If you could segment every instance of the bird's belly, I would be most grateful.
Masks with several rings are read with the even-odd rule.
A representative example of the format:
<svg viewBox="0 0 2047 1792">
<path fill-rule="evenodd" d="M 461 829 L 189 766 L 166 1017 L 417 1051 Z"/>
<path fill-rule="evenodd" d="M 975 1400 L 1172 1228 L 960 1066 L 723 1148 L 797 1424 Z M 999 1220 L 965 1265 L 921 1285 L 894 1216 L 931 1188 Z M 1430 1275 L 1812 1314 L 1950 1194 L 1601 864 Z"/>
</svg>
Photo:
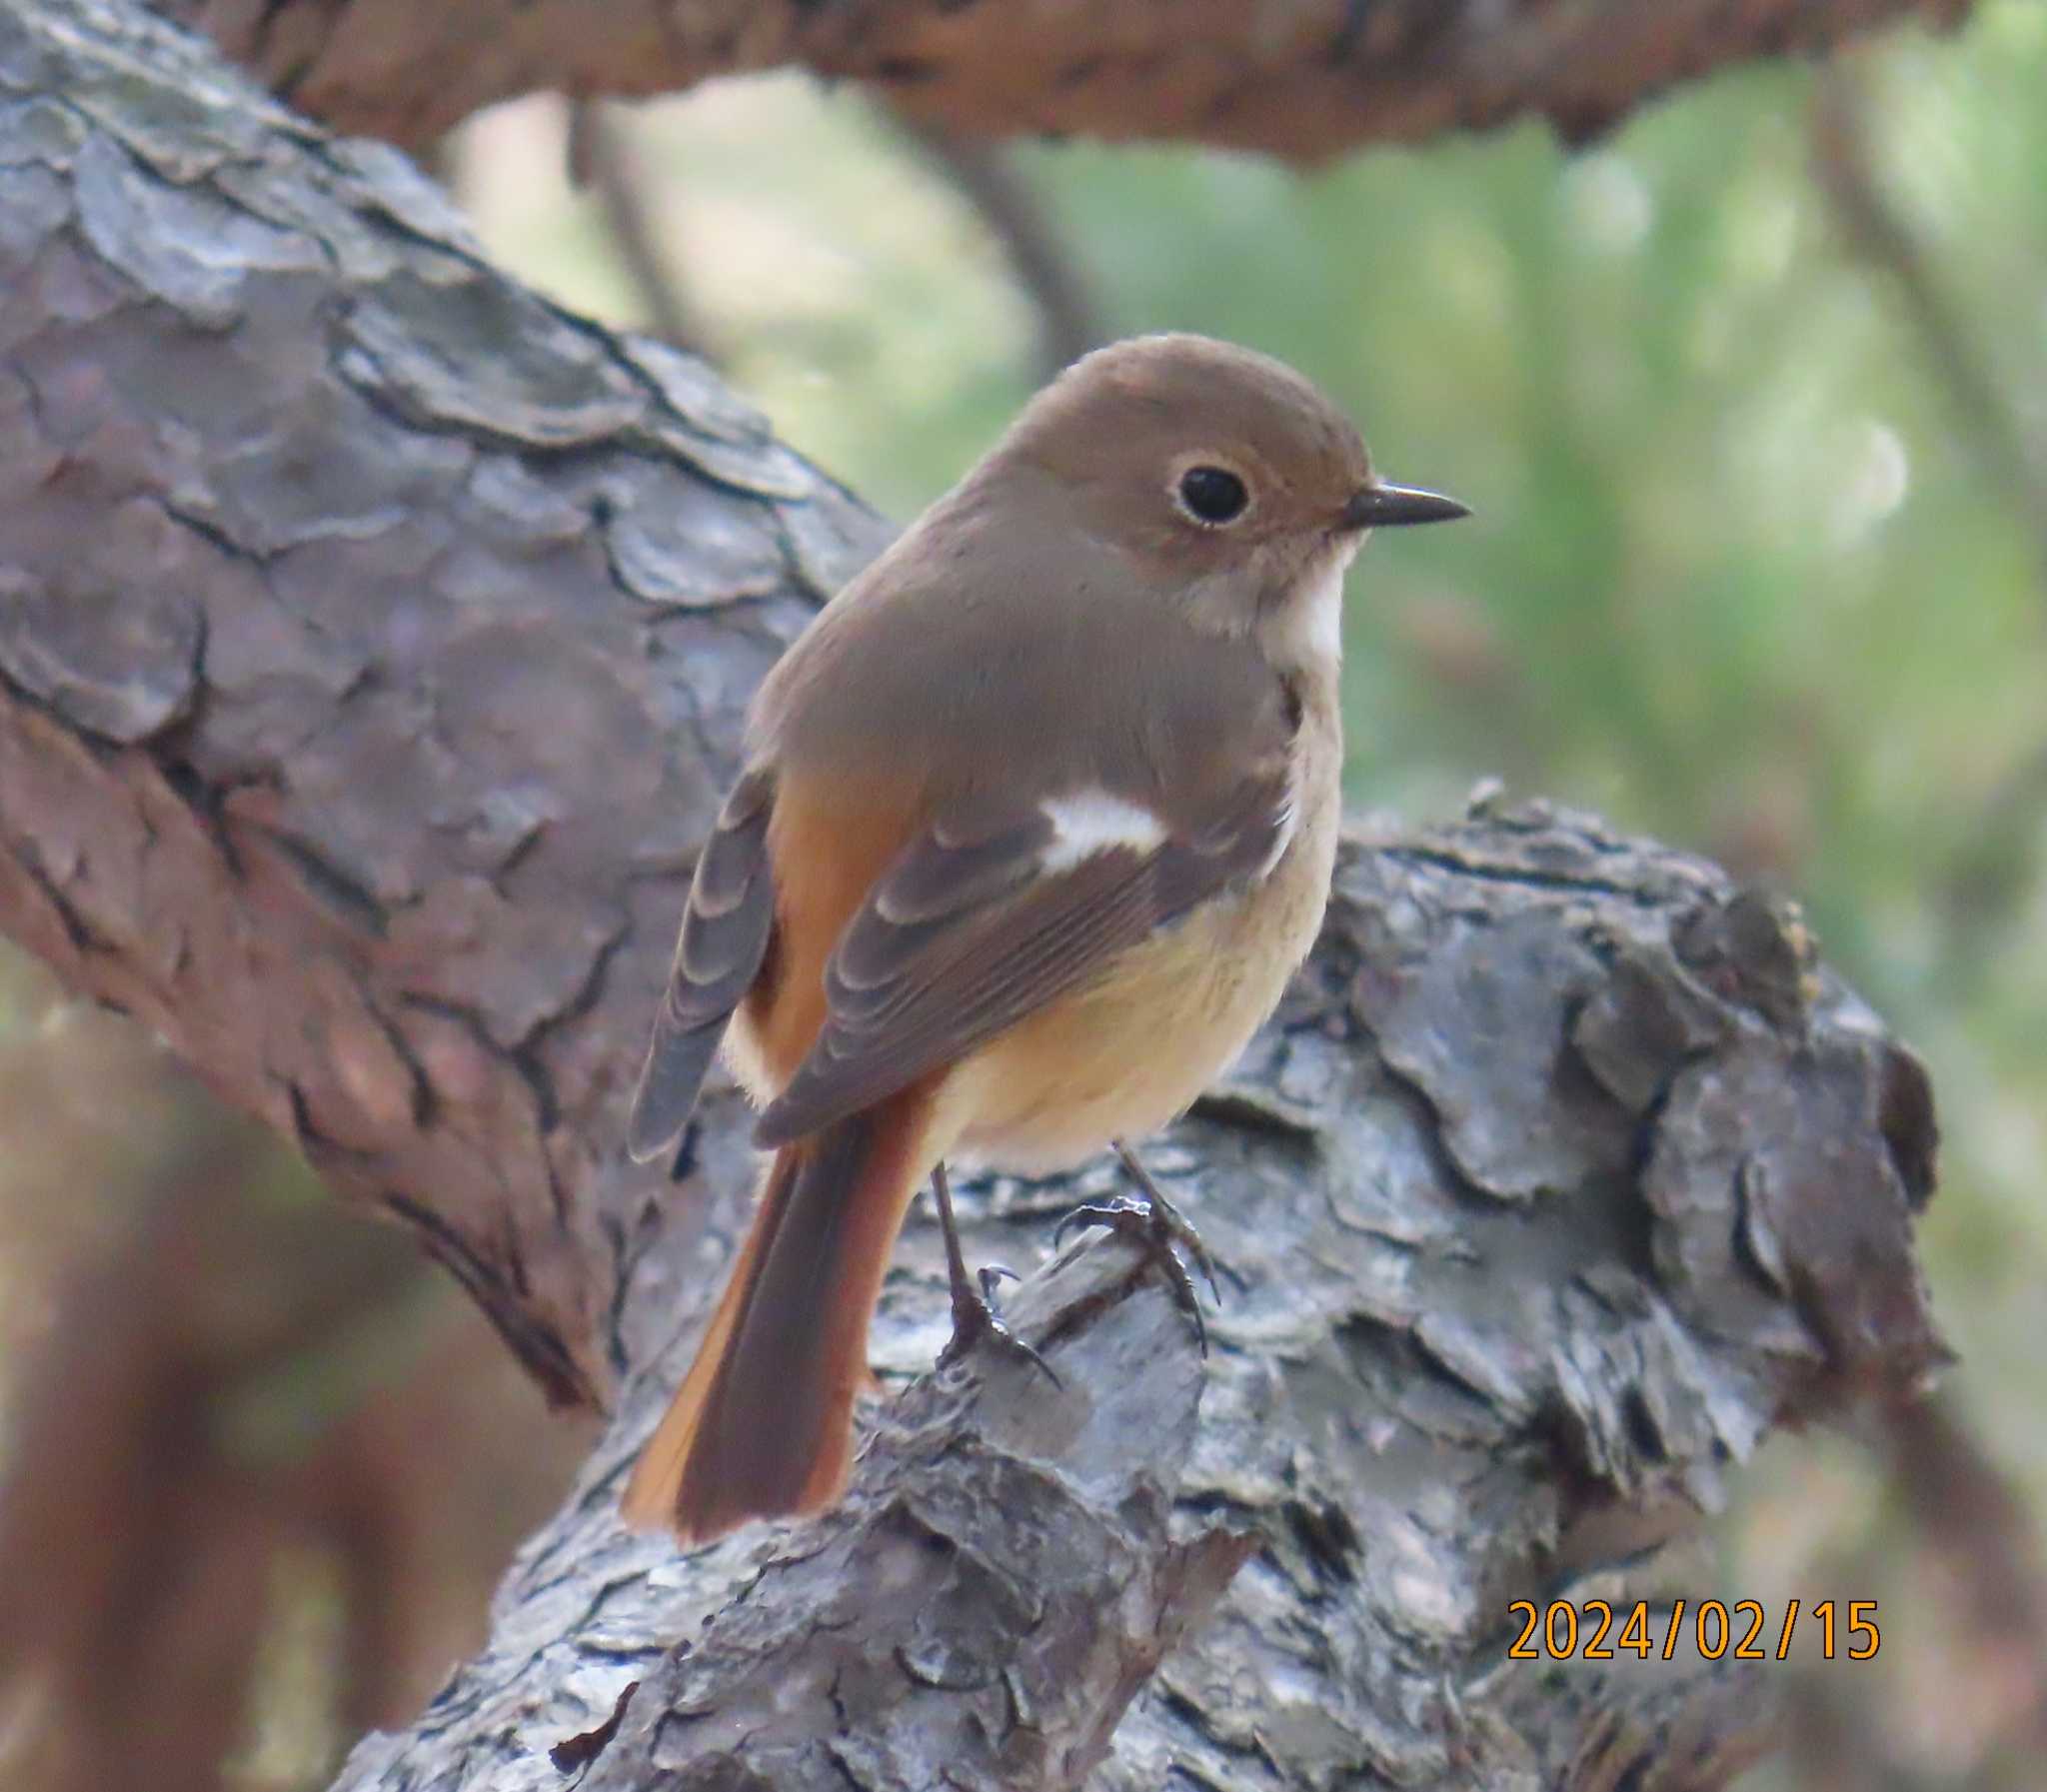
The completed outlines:
<svg viewBox="0 0 2047 1792">
<path fill-rule="evenodd" d="M 1317 931 L 1326 897 L 1328 868 L 1284 862 L 1258 899 L 1209 903 L 1172 928 L 1126 953 L 1100 978 L 1021 1022 L 977 1053 L 950 1078 L 945 1105 L 959 1116 L 954 1158 L 1024 1174 L 1045 1174 L 1073 1166 L 1120 1137 L 1135 1141 L 1176 1117 L 1236 1058 L 1274 1007 Z M 1296 851 L 1287 860 L 1319 858 Z"/>
</svg>

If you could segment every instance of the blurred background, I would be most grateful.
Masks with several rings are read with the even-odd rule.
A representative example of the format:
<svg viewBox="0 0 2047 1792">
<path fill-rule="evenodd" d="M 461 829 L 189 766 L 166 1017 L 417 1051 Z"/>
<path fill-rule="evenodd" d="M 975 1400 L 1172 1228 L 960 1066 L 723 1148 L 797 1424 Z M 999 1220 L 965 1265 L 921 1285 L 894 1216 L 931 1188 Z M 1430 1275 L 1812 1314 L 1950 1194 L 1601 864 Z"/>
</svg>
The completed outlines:
<svg viewBox="0 0 2047 1792">
<path fill-rule="evenodd" d="M 1071 145 L 989 148 L 913 131 L 865 98 L 793 76 L 724 84 L 647 108 L 526 100 L 472 120 L 437 156 L 494 256 L 574 308 L 702 351 L 799 446 L 899 520 L 948 486 L 1051 370 L 1093 342 L 1150 328 L 1194 328 L 1275 352 L 1340 397 L 1393 477 L 1455 491 L 1478 512 L 1462 530 L 1372 544 L 1347 619 L 1352 802 L 1423 821 L 1448 815 L 1478 778 L 1593 807 L 1801 898 L 1829 957 L 1928 1059 L 1946 1120 L 1942 1186 L 1922 1233 L 1939 1312 L 1962 1359 L 1928 1407 L 1773 1443 L 1713 1528 L 1707 1571 L 1727 1597 L 1878 1599 L 1883 1646 L 1872 1664 L 1837 1663 L 1799 1689 L 1799 1745 L 1746 1788 L 2047 1786 L 2047 8 L 1989 0 L 1954 39 L 1896 34 L 1827 67 L 1765 65 L 1686 88 L 1596 145 L 1567 154 L 1540 128 L 1359 156 L 1305 176 L 1253 157 Z M 485 1599 L 510 1549 L 550 1506 L 591 1439 L 542 1409 L 482 1322 L 406 1240 L 339 1214 L 282 1146 L 215 1107 L 154 1044 L 117 1019 L 61 1005 L 39 969 L 0 949 L 0 1663 L 39 1663 L 0 1678 L 0 1785 L 292 1788 L 319 1784 L 359 1728 L 402 1721 L 481 1634 Z M 107 1736 L 149 1736 L 146 1772 Z"/>
</svg>

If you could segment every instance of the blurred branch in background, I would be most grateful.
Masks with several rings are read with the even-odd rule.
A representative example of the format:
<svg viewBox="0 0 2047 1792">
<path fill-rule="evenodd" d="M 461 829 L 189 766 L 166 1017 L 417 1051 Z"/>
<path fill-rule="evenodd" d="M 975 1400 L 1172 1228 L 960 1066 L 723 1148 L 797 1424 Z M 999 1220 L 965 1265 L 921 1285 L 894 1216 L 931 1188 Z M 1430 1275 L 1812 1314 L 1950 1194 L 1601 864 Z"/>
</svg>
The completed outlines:
<svg viewBox="0 0 2047 1792">
<path fill-rule="evenodd" d="M 651 331 L 675 347 L 716 363 L 719 359 L 704 321 L 690 301 L 682 273 L 654 221 L 650 190 L 656 178 L 641 154 L 630 122 L 606 101 L 576 98 L 570 102 L 567 155 L 572 184 L 595 191 L 622 262 L 650 319 Z"/>
<path fill-rule="evenodd" d="M 0 1191 L 9 1255 L 52 1256 L 36 1234 L 96 1215 L 84 1234 L 54 1244 L 60 1292 L 30 1333 L 9 1339 L 15 1395 L 0 1510 L 0 1777 L 57 1792 L 146 1785 L 158 1792 L 212 1792 L 232 1760 L 263 1786 L 313 1784 L 363 1728 L 404 1722 L 481 1633 L 482 1604 L 514 1543 L 557 1495 L 584 1440 L 574 1428 L 539 1427 L 540 1403 L 483 1325 L 397 1228 L 365 1226 L 323 1196 L 266 1127 L 226 1111 L 129 1021 L 52 1007 L 46 987 L 9 990 L 18 1039 L 0 1058 L 9 1139 L 26 1140 Z M 21 1028 L 23 1008 L 64 1016 L 66 1024 Z"/>
<path fill-rule="evenodd" d="M 2047 458 L 2009 403 L 1974 327 L 1944 287 L 1932 253 L 1885 190 L 1871 151 L 1867 95 L 1853 65 L 1836 60 L 1817 77 L 1810 114 L 1811 165 L 1849 247 L 1887 278 L 1953 411 L 1965 447 L 1974 455 L 1984 476 L 2036 530 L 2044 603 L 2047 587 Z"/>
<path fill-rule="evenodd" d="M 1891 1482 L 1927 1547 L 1919 1569 L 1932 1581 L 1925 1609 L 1940 1613 L 1954 1628 L 1968 1715 L 1975 1720 L 1979 1750 L 2036 1772 L 2047 1759 L 2047 1585 L 2035 1517 L 2011 1479 L 1986 1454 L 1958 1395 L 1952 1388 L 1942 1396 L 1888 1409 Z"/>
<path fill-rule="evenodd" d="M 1801 1579 L 1808 1614 L 1819 1600 L 1862 1597 L 1880 1630 L 1880 1646 L 1857 1674 L 1842 1674 L 1843 1661 L 1811 1662 L 1791 1673 L 1786 1741 L 1799 1787 L 1858 1792 L 2037 1792 L 2047 1751 L 2047 1575 L 2041 1572 L 2033 1514 L 2009 1475 L 1990 1460 L 1956 1387 L 1931 1398 L 1882 1408 L 1872 1442 L 1877 1474 L 1865 1525 L 1858 1526 L 1843 1487 L 1820 1474 L 1799 1490 L 1833 1512 L 1832 1538 L 1820 1546 Z"/>
<path fill-rule="evenodd" d="M 1907 1573 L 1914 1585 L 1925 1692 L 1915 1703 L 1924 1749 L 1916 1761 L 1885 1726 L 1868 1722 L 1869 1703 L 1818 1675 L 1801 1680 L 1796 1752 L 1813 1782 L 1912 1792 L 1937 1786 L 2029 1786 L 2047 1752 L 2047 1581 L 2036 1517 L 1951 1390 L 1941 1398 L 1883 1408 L 1879 1446 L 1888 1485 L 1915 1540 L 1901 1563 L 1889 1538 L 1885 1569 Z M 2047 622 L 2047 457 L 1996 368 L 1988 326 L 1971 317 L 1943 275 L 1938 256 L 1884 182 L 1872 137 L 1870 96 L 1853 62 L 1835 61 L 1816 78 L 1808 119 L 1810 164 L 1843 243 L 1877 275 L 1893 298 L 1979 479 L 2031 535 L 2042 618 Z M 1972 987 L 1996 959 L 2005 930 L 2037 885 L 2042 819 L 2047 816 L 2047 740 L 2023 753 L 1962 822 L 1949 858 L 1931 872 L 1942 977 L 1958 992 Z"/>
<path fill-rule="evenodd" d="M 1975 983 L 1992 964 L 1996 948 L 2017 913 L 2038 889 L 2041 864 L 2043 823 L 2047 823 L 2047 739 L 1999 778 L 1976 814 L 1974 827 L 1953 864 L 1947 868 L 1935 896 L 1946 918 L 1945 948 L 1951 973 L 1963 988 Z M 2047 487 L 2043 487 L 2042 502 L 2047 505 Z"/>
<path fill-rule="evenodd" d="M 1871 145 L 1868 95 L 1853 65 L 1836 61 L 1815 82 L 1809 129 L 1812 169 L 1847 246 L 1883 278 L 1916 339 L 1928 371 L 1945 396 L 1961 447 L 1974 461 L 1985 484 L 2032 533 L 2043 622 L 2047 622 L 2047 450 L 2011 399 L 1980 330 L 1946 287 L 1934 252 L 1885 188 Z M 1983 973 L 2005 925 L 2038 884 L 2043 820 L 2047 820 L 2047 739 L 2015 761 L 1971 818 L 1932 895 L 1944 921 L 1943 956 L 1947 976 L 1964 988 Z"/>
<path fill-rule="evenodd" d="M 968 202 L 995 238 L 1032 310 L 1036 329 L 1036 374 L 1044 381 L 1108 338 L 1109 332 L 1099 315 L 1082 266 L 1060 237 L 1053 216 L 1002 146 L 898 112 L 894 120 L 925 158 Z"/>
</svg>

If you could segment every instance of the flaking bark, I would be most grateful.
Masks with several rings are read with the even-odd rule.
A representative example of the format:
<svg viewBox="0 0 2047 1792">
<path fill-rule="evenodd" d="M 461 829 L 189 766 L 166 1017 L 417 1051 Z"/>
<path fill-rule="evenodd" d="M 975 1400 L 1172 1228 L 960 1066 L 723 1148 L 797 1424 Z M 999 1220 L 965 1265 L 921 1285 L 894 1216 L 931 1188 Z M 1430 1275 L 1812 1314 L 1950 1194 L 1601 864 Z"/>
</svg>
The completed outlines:
<svg viewBox="0 0 2047 1792">
<path fill-rule="evenodd" d="M 1756 0 L 1735 9 L 1707 0 L 1598 0 L 1563 6 L 1532 0 L 497 0 L 496 5 L 400 6 L 374 0 L 160 0 L 161 11 L 195 24 L 297 105 L 337 125 L 420 149 L 479 107 L 542 87 L 585 95 L 647 96 L 723 76 L 788 66 L 866 86 L 926 125 L 987 136 L 1041 132 L 1130 140 L 1186 140 L 1318 161 L 1370 142 L 1415 142 L 1445 131 L 1540 117 L 1571 143 L 1594 137 L 1667 88 L 1743 59 L 1821 51 L 1901 18 L 1947 27 L 1968 13 L 1968 0 Z"/>
<path fill-rule="evenodd" d="M 613 1521 L 623 1469 L 683 1366 L 742 1223 L 753 1169 L 731 1094 L 715 1094 L 668 1179 L 624 1166 L 617 1140 L 695 847 L 728 775 L 741 705 L 764 666 L 885 531 L 689 360 L 568 317 L 493 273 L 431 190 L 391 153 L 326 137 L 259 98 L 194 42 L 112 0 L 34 0 L 0 26 L 0 922 L 84 992 L 132 1008 L 230 1096 L 296 1135 L 340 1190 L 417 1228 L 560 1399 L 616 1398 L 618 1417 L 566 1508 L 523 1552 L 498 1597 L 492 1640 L 407 1734 L 366 1739 L 341 1777 L 346 1788 L 553 1787 L 560 1744 L 593 1786 L 1715 1786 L 1770 1739 L 1767 1678 L 1696 1660 L 1641 1672 L 1504 1663 L 1508 1602 L 1582 1584 L 1645 1589 L 1644 1552 L 1691 1529 L 1771 1426 L 1914 1388 L 1941 1355 L 1912 1253 L 1912 1222 L 1933 1181 L 1933 1106 L 1919 1066 L 1818 964 L 1794 912 L 1584 817 L 1483 806 L 1446 831 L 1353 839 L 1319 949 L 1242 1070 L 1151 1156 L 1205 1233 L 1226 1282 L 1205 1363 L 1156 1279 L 1122 1244 L 1083 1243 L 1009 1299 L 1065 1384 L 984 1355 L 884 1403 L 847 1506 L 813 1526 L 750 1531 L 688 1558 Z M 946 1331 L 936 1239 L 920 1217 L 883 1303 L 874 1350 L 891 1390 L 928 1372 Z M 1106 1164 L 1070 1181 L 963 1188 L 974 1255 L 1032 1268 L 1056 1212 L 1113 1182 Z"/>
</svg>

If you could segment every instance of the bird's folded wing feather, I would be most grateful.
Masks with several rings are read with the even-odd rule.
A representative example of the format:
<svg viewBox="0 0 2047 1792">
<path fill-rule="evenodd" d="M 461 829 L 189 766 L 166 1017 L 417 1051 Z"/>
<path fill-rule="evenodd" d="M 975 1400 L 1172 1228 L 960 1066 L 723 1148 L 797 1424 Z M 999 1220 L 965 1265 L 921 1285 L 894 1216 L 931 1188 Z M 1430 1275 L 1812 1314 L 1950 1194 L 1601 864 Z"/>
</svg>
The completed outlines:
<svg viewBox="0 0 2047 1792">
<path fill-rule="evenodd" d="M 684 1130 L 694 1108 L 702 1082 L 731 1015 L 760 969 L 775 919 L 774 882 L 766 843 L 774 792 L 773 774 L 759 768 L 743 776 L 731 792 L 697 865 L 668 984 L 634 1101 L 628 1138 L 631 1156 L 644 1162 L 664 1152 Z"/>
<path fill-rule="evenodd" d="M 1284 848 L 1293 822 L 1284 754 L 1262 756 L 1253 770 L 1173 822 L 1129 800 L 1092 792 L 1047 802 L 989 801 L 942 815 L 904 850 L 851 920 L 827 968 L 827 1023 L 791 1082 L 759 1119 L 756 1142 L 773 1147 L 808 1134 L 955 1062 L 1051 1000 L 1097 976 L 1120 954 L 1209 898 L 1263 875 Z"/>
</svg>

